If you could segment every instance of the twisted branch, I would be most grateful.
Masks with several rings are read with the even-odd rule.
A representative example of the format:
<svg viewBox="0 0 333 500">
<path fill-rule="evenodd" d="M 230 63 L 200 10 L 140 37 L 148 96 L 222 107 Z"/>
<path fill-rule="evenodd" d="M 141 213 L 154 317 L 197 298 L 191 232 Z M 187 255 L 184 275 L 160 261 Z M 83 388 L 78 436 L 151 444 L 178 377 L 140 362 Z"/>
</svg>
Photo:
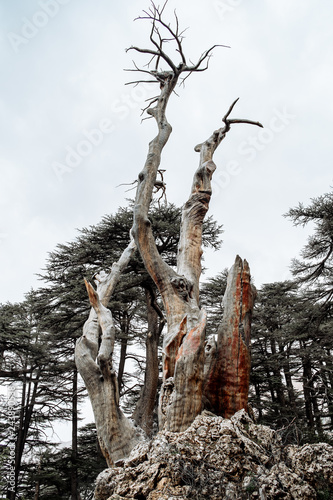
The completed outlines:
<svg viewBox="0 0 333 500">
<path fill-rule="evenodd" d="M 153 76 L 156 80 L 137 80 L 127 84 L 150 83 L 159 83 L 161 87 L 165 85 L 165 81 L 172 75 L 178 79 L 181 74 L 187 74 L 182 79 L 182 84 L 194 72 L 198 72 L 205 71 L 208 67 L 212 52 L 217 47 L 227 47 L 229 46 L 216 44 L 211 47 L 203 53 L 195 64 L 192 63 L 188 64 L 183 50 L 182 43 L 186 29 L 181 31 L 179 27 L 179 21 L 175 10 L 174 13 L 176 27 L 173 29 L 170 24 L 163 21 L 162 15 L 167 4 L 168 0 L 166 1 L 161 8 L 157 7 L 152 0 L 150 9 L 147 11 L 143 11 L 145 15 L 137 17 L 135 20 L 149 20 L 152 24 L 150 35 L 150 40 L 154 48 L 142 48 L 135 46 L 129 47 L 126 52 L 131 50 L 152 56 L 145 67 L 149 68 L 154 61 L 154 69 L 140 69 L 134 62 L 135 69 L 125 69 L 128 71 L 141 72 Z M 170 42 L 176 43 L 176 51 L 180 57 L 180 61 L 177 65 L 167 53 L 164 49 L 164 45 Z M 162 60 L 168 65 L 168 70 L 163 70 L 159 67 Z M 167 38 L 162 36 L 161 30 L 165 30 L 169 34 Z M 203 65 L 204 61 L 207 64 Z"/>
<path fill-rule="evenodd" d="M 196 152 L 200 152 L 201 156 L 201 161 L 203 162 L 211 160 L 215 151 L 228 132 L 230 131 L 232 124 L 238 124 L 240 123 L 254 125 L 263 128 L 263 126 L 260 122 L 246 119 L 229 119 L 229 116 L 239 99 L 238 97 L 231 105 L 226 113 L 222 119 L 224 126 L 214 131 L 212 135 L 204 142 L 196 146 L 195 149 Z"/>
</svg>

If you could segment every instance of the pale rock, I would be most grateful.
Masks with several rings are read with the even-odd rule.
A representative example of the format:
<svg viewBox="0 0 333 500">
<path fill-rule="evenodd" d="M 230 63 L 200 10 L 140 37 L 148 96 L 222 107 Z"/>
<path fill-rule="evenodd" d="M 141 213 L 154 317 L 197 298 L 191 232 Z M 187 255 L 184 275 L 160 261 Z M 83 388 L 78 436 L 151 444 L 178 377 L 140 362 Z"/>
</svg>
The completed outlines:
<svg viewBox="0 0 333 500">
<path fill-rule="evenodd" d="M 105 470 L 98 476 L 95 493 L 95 500 L 128 500 L 132 499 L 161 500 L 201 499 L 218 500 L 225 499 L 234 500 L 249 499 L 268 500 L 278 498 L 300 500 L 308 500 L 320 498 L 333 498 L 333 447 L 325 443 L 308 445 L 283 447 L 279 434 L 268 427 L 255 424 L 243 409 L 228 420 L 205 411 L 197 417 L 189 428 L 182 432 L 160 431 L 152 441 L 138 444 L 132 451 L 129 457 L 116 463 L 115 467 Z"/>
</svg>

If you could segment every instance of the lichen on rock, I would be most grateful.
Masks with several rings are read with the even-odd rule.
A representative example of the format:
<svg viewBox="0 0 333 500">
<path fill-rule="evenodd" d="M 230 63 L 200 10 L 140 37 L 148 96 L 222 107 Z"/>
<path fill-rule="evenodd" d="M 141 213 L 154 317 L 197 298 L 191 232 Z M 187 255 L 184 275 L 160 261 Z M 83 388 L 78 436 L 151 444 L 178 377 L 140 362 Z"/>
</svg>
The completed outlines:
<svg viewBox="0 0 333 500">
<path fill-rule="evenodd" d="M 160 431 L 152 441 L 138 444 L 127 459 L 117 462 L 113 468 L 107 469 L 98 476 L 95 493 L 95 500 L 145 499 L 150 500 L 195 499 L 227 500 L 249 499 L 269 500 L 277 498 L 301 500 L 321 498 L 331 498 L 333 490 L 333 447 L 325 443 L 284 447 L 279 434 L 267 426 L 255 424 L 243 409 L 229 419 L 216 416 L 204 410 L 185 431 L 177 433 L 166 431 Z"/>
</svg>

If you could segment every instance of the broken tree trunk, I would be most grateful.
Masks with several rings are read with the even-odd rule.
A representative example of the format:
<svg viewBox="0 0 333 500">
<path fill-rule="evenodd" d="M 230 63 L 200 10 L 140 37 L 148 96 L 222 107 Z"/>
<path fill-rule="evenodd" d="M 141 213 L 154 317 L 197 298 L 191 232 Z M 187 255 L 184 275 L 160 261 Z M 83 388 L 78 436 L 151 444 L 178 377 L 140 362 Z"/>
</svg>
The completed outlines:
<svg viewBox="0 0 333 500">
<path fill-rule="evenodd" d="M 215 151 L 230 129 L 232 123 L 247 123 L 262 126 L 256 122 L 228 118 L 237 100 L 230 107 L 223 119 L 224 126 L 217 130 L 204 142 L 194 149 L 200 153 L 199 167 L 195 173 L 190 196 L 183 209 L 177 264 L 178 277 L 173 280 L 185 302 L 182 310 L 183 316 L 177 328 L 169 327 L 163 343 L 163 383 L 160 396 L 159 417 L 160 427 L 173 431 L 181 431 L 187 428 L 202 409 L 203 403 L 207 397 L 204 391 L 205 357 L 204 351 L 206 318 L 205 311 L 200 309 L 199 300 L 199 281 L 201 273 L 202 239 L 202 227 L 204 218 L 208 210 L 212 191 L 211 182 L 216 166 L 212 159 Z M 226 366 L 230 366 L 230 390 L 234 389 L 242 391 L 237 395 L 232 395 L 241 402 L 234 404 L 225 397 L 225 404 L 230 405 L 229 417 L 233 406 L 238 409 L 247 407 L 250 363 L 249 342 L 251 316 L 253 301 L 249 270 L 246 262 L 241 278 L 235 279 L 234 274 L 239 275 L 239 256 L 229 278 L 229 288 L 225 299 L 227 304 L 223 324 L 234 320 L 235 324 L 232 335 L 236 338 L 231 342 L 235 345 L 240 334 L 239 323 L 239 314 L 244 314 L 247 347 L 244 351 L 244 358 L 242 370 L 234 360 L 239 353 L 227 348 L 231 339 L 219 335 L 219 348 L 217 352 L 224 356 Z M 224 372 L 216 366 L 218 372 L 211 374 L 211 378 L 217 378 L 208 396 L 215 401 L 221 397 L 221 388 L 225 382 L 221 379 Z M 237 380 L 240 375 L 243 383 L 231 382 L 232 376 Z M 249 300 L 247 312 L 245 314 L 245 302 L 247 294 Z M 241 377 L 239 369 L 244 371 Z"/>
<path fill-rule="evenodd" d="M 248 263 L 237 256 L 235 262 L 228 275 L 227 287 L 223 300 L 224 311 L 222 320 L 218 329 L 218 335 L 217 344 L 211 356 L 210 365 L 206 374 L 204 396 L 206 407 L 216 414 L 228 418 L 241 409 L 247 410 L 249 382 L 251 364 L 250 343 L 251 318 L 256 289 L 250 284 L 250 272 Z"/>
<path fill-rule="evenodd" d="M 242 407 L 246 407 L 249 375 L 249 335 L 253 296 L 247 263 L 238 258 L 231 273 L 225 299 L 225 314 L 220 329 L 215 355 L 211 355 L 211 365 L 205 364 L 205 342 L 206 312 L 199 305 L 199 281 L 201 273 L 202 239 L 203 220 L 207 212 L 212 192 L 211 181 L 216 167 L 213 161 L 214 152 L 234 123 L 245 123 L 262 126 L 259 122 L 228 118 L 237 100 L 230 107 L 223 119 L 224 126 L 215 131 L 207 140 L 194 149 L 200 153 L 199 167 L 194 175 L 190 196 L 183 209 L 176 271 L 167 264 L 158 252 L 149 218 L 149 210 L 153 195 L 160 186 L 157 176 L 160 166 L 162 151 L 169 138 L 172 129 L 166 118 L 167 103 L 180 77 L 184 80 L 192 73 L 206 70 L 214 46 L 203 53 L 196 64 L 188 65 L 182 47 L 183 34 L 180 30 L 177 15 L 175 30 L 161 19 L 166 3 L 160 10 L 152 1 L 152 6 L 141 19 L 148 19 L 152 25 L 150 36 L 152 48 L 144 49 L 133 46 L 129 49 L 149 56 L 149 61 L 143 70 L 135 65 L 133 71 L 141 72 L 153 79 L 145 82 L 158 84 L 160 90 L 158 96 L 151 99 L 146 109 L 149 116 L 155 119 L 158 131 L 156 136 L 150 143 L 144 168 L 138 175 L 136 196 L 133 211 L 132 241 L 108 276 L 100 275 L 96 290 L 88 283 L 87 287 L 92 309 L 83 334 L 76 347 L 76 362 L 88 390 L 94 411 L 98 436 L 102 451 L 110 466 L 116 460 L 127 455 L 140 439 L 140 434 L 119 408 L 118 384 L 112 363 L 114 332 L 112 314 L 106 307 L 122 271 L 137 246 L 146 269 L 162 297 L 168 327 L 163 340 L 163 379 L 159 404 L 159 427 L 178 432 L 187 428 L 203 408 L 203 398 L 209 400 L 214 412 L 224 412 L 229 416 Z M 145 393 L 144 407 L 139 405 L 135 417 L 140 424 L 150 429 L 151 397 L 156 385 L 156 368 L 154 378 Z M 165 44 L 174 42 L 180 62 L 176 65 L 164 50 Z M 147 353 L 156 355 L 156 345 L 147 343 Z M 136 85 L 143 80 L 137 80 L 131 83 Z M 160 69 L 162 65 L 167 66 L 167 70 Z"/>
<path fill-rule="evenodd" d="M 213 161 L 213 154 L 230 129 L 232 123 L 250 123 L 258 126 L 258 122 L 228 118 L 236 102 L 234 102 L 223 119 L 224 126 L 217 130 L 203 143 L 196 147 L 196 151 L 200 153 L 199 167 L 195 173 L 190 196 L 183 210 L 176 272 L 162 260 L 157 249 L 148 215 L 149 208 L 160 162 L 162 150 L 171 132 L 171 127 L 168 123 L 165 114 L 166 104 L 175 85 L 176 78 L 172 73 L 164 81 L 156 106 L 152 109 L 148 109 L 148 113 L 155 118 L 158 128 L 158 134 L 150 144 L 145 167 L 139 175 L 135 205 L 132 233 L 145 266 L 160 292 L 166 312 L 167 328 L 163 343 L 163 382 L 161 390 L 159 408 L 159 427 L 178 432 L 187 428 L 202 410 L 205 353 L 204 352 L 206 317 L 205 311 L 200 309 L 199 298 L 199 281 L 201 273 L 202 239 L 202 227 L 204 218 L 208 209 L 212 191 L 211 180 L 216 167 Z M 234 312 L 241 307 L 242 296 L 235 294 L 235 300 L 238 304 Z M 237 397 L 247 398 L 248 380 L 241 389 L 247 395 Z M 231 363 L 226 351 L 227 363 Z M 246 369 L 250 368 L 248 359 Z M 230 355 L 235 355 L 233 350 Z"/>
<path fill-rule="evenodd" d="M 205 354 L 204 350 L 205 340 L 206 316 L 205 311 L 200 309 L 199 300 L 199 280 L 201 275 L 202 233 L 203 221 L 208 209 L 212 191 L 211 184 L 212 176 L 216 168 L 214 162 L 201 156 L 198 169 L 195 173 L 190 196 L 183 209 L 177 261 L 177 278 L 173 278 L 174 285 L 183 299 L 183 316 L 177 329 L 169 329 L 164 338 L 163 349 L 163 384 L 160 397 L 159 414 L 160 427 L 173 431 L 181 431 L 187 428 L 202 410 L 202 398 Z"/>
<path fill-rule="evenodd" d="M 118 383 L 112 360 L 115 335 L 115 330 L 111 311 L 105 307 L 109 300 L 120 277 L 122 272 L 127 265 L 136 248 L 135 244 L 132 240 L 123 253 L 118 262 L 113 265 L 110 274 L 100 273 L 96 278 L 97 290 L 95 290 L 90 283 L 85 282 L 92 307 L 89 317 L 84 326 L 82 337 L 77 341 L 75 351 L 75 359 L 78 370 L 85 383 L 93 409 L 100 448 L 109 466 L 119 459 L 128 455 L 133 447 L 142 439 L 142 435 L 136 427 L 124 415 L 119 407 L 119 398 Z"/>
</svg>

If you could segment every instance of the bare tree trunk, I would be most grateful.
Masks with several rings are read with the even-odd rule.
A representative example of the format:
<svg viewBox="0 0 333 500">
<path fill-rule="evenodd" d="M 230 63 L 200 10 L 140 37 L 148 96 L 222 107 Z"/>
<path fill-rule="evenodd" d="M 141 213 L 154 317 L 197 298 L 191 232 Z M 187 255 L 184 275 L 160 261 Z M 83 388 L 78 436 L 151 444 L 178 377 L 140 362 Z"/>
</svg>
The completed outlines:
<svg viewBox="0 0 333 500">
<path fill-rule="evenodd" d="M 262 126 L 259 122 L 228 118 L 237 100 L 232 105 L 222 120 L 224 126 L 215 131 L 207 140 L 194 149 L 200 153 L 199 166 L 194 175 L 190 196 L 183 209 L 176 271 L 164 261 L 158 251 L 149 219 L 149 210 L 154 191 L 161 186 L 156 177 L 159 171 L 162 151 L 169 138 L 172 129 L 166 118 L 167 103 L 181 76 L 185 80 L 191 73 L 207 69 L 212 47 L 203 53 L 196 64 L 187 64 L 182 45 L 183 33 L 179 29 L 177 15 L 175 30 L 161 19 L 166 4 L 160 9 L 153 4 L 142 19 L 147 19 L 151 22 L 150 41 L 153 48 L 143 49 L 133 46 L 129 49 L 149 56 L 149 61 L 143 70 L 136 66 L 132 71 L 137 71 L 149 76 L 149 83 L 157 83 L 160 89 L 159 95 L 151 99 L 146 109 L 148 115 L 156 120 L 157 135 L 150 143 L 144 168 L 138 176 L 131 234 L 147 271 L 157 287 L 163 301 L 168 328 L 163 340 L 163 380 L 159 404 L 159 427 L 178 432 L 187 428 L 202 410 L 205 369 L 205 339 L 206 313 L 199 305 L 199 281 L 201 273 L 202 239 L 202 227 L 212 193 L 211 180 L 216 167 L 213 161 L 214 152 L 234 123 L 245 123 Z M 114 329 L 111 311 L 106 308 L 116 283 L 134 251 L 134 242 L 128 248 L 108 276 L 99 274 L 96 291 L 87 283 L 90 302 L 93 308 L 84 327 L 84 332 L 76 347 L 76 362 L 87 388 L 94 411 L 97 431 L 102 451 L 109 464 L 129 453 L 140 437 L 131 422 L 125 418 L 119 407 L 118 383 L 112 364 Z M 226 312 L 220 329 L 217 350 L 216 373 L 209 372 L 206 394 L 214 403 L 217 410 L 229 416 L 239 409 L 247 407 L 250 362 L 249 341 L 253 296 L 248 265 L 237 256 L 226 294 Z M 146 380 L 147 386 L 142 403 L 135 416 L 138 422 L 150 431 L 149 416 L 144 412 L 152 410 L 152 401 L 156 383 L 156 367 L 152 378 Z M 176 65 L 164 50 L 166 42 L 174 42 L 180 62 Z M 147 338 L 147 355 L 156 357 L 155 339 Z M 148 312 L 151 322 L 154 314 L 148 303 Z M 167 70 L 160 69 L 162 65 L 167 66 Z M 134 85 L 143 80 L 135 80 Z"/>
<path fill-rule="evenodd" d="M 129 312 L 125 311 L 121 320 L 121 336 L 122 334 L 120 345 L 121 343 L 120 353 L 120 357 L 118 367 L 118 390 L 120 394 L 122 389 L 123 383 L 123 378 L 126 359 L 127 348 L 129 329 L 129 318 L 128 313 Z"/>
<path fill-rule="evenodd" d="M 14 491 L 8 491 L 7 496 L 10 500 L 14 500 L 17 498 L 19 483 L 19 477 L 21 469 L 23 453 L 27 438 L 36 399 L 38 386 L 40 377 L 41 369 L 39 367 L 33 379 L 33 369 L 28 370 L 24 377 L 22 390 L 20 411 L 19 420 L 19 424 L 17 432 L 17 438 L 15 448 L 15 484 Z"/>
<path fill-rule="evenodd" d="M 34 500 L 39 500 L 40 494 L 40 477 L 39 477 L 41 470 L 41 459 L 39 459 L 39 461 L 37 471 L 37 478 L 35 483 Z"/>
<path fill-rule="evenodd" d="M 133 415 L 134 420 L 145 432 L 149 436 L 151 436 L 153 427 L 154 410 L 156 405 L 157 392 L 159 375 L 158 348 L 160 335 L 164 326 L 165 322 L 163 314 L 156 302 L 156 297 L 153 289 L 150 285 L 145 291 L 147 307 L 148 325 L 148 331 L 146 339 L 146 367 L 144 381 L 144 385 L 140 397 Z"/>
<path fill-rule="evenodd" d="M 78 391 L 77 380 L 77 369 L 78 368 L 74 367 L 73 375 L 72 398 L 72 435 L 71 458 L 71 500 L 79 500 L 81 499 L 78 486 L 78 472 L 77 468 L 78 448 L 78 407 L 77 409 L 78 402 L 77 389 Z"/>
<path fill-rule="evenodd" d="M 327 427 L 329 430 L 333 430 L 333 365 L 330 361 L 328 356 L 323 363 L 322 376 L 324 382 L 325 388 L 325 394 L 327 402 L 328 413 L 327 417 L 331 420 L 329 425 L 327 421 Z M 326 355 L 331 356 L 329 349 Z"/>
<path fill-rule="evenodd" d="M 40 479 L 37 479 L 35 485 L 35 487 L 34 500 L 39 500 L 40 488 Z"/>
<path fill-rule="evenodd" d="M 273 374 L 273 382 L 272 384 L 275 390 L 277 399 L 278 406 L 277 411 L 280 420 L 285 415 L 286 405 L 286 401 L 284 391 L 284 383 L 283 385 L 281 370 L 282 366 L 277 358 L 277 352 L 275 339 L 271 337 L 270 342 L 272 357 L 272 363 L 271 367 Z"/>
<path fill-rule="evenodd" d="M 261 422 L 262 420 L 263 415 L 261 403 L 261 396 L 260 385 L 259 383 L 255 383 L 254 386 L 255 386 L 256 402 L 257 407 L 258 411 L 258 421 Z"/>
<path fill-rule="evenodd" d="M 302 356 L 303 377 L 302 378 L 303 389 L 305 408 L 307 421 L 307 425 L 310 431 L 314 431 L 315 425 L 313 410 L 312 405 L 311 392 L 310 381 L 312 377 L 312 373 L 311 366 L 310 362 L 308 358 Z M 302 348 L 304 349 L 307 347 L 303 343 Z"/>
<path fill-rule="evenodd" d="M 119 407 L 119 397 L 117 377 L 113 368 L 112 359 L 115 334 L 115 329 L 111 312 L 105 306 L 108 302 L 119 279 L 123 270 L 127 265 L 136 248 L 132 240 L 117 263 L 113 265 L 109 276 L 102 273 L 96 277 L 97 291 L 88 282 L 86 284 L 92 308 L 89 317 L 84 326 L 83 334 L 76 344 L 75 358 L 78 369 L 84 381 L 92 404 L 100 447 L 103 454 L 109 466 L 119 459 L 129 454 L 131 450 L 142 438 L 141 434 L 123 414 Z"/>
<path fill-rule="evenodd" d="M 289 345 L 285 353 L 283 344 L 279 344 L 279 351 L 284 357 L 282 365 L 287 387 L 289 403 L 292 408 L 295 415 L 297 414 L 296 399 L 295 390 L 293 385 L 292 378 L 290 362 L 290 354 L 291 346 Z"/>
<path fill-rule="evenodd" d="M 224 296 L 224 315 L 218 330 L 218 338 L 215 359 L 206 377 L 205 390 L 205 397 L 208 401 L 213 412 L 226 418 L 231 417 L 234 413 L 243 408 L 247 410 L 250 369 L 251 365 L 250 350 L 250 334 L 252 310 L 255 296 L 255 291 L 250 282 L 250 272 L 247 262 L 242 260 L 237 256 L 234 265 L 229 272 L 226 292 Z"/>
</svg>

